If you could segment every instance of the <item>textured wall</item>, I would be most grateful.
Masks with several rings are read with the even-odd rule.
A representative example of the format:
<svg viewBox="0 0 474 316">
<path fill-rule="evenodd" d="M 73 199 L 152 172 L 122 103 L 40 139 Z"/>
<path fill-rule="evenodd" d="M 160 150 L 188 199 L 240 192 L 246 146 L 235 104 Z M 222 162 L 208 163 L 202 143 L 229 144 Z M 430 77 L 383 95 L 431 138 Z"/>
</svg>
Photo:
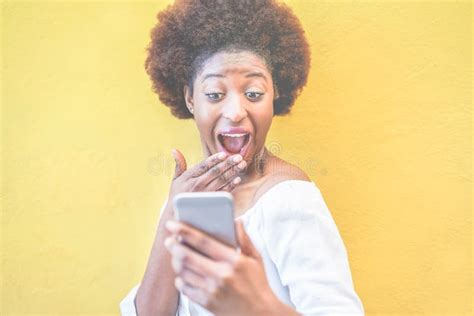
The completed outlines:
<svg viewBox="0 0 474 316">
<path fill-rule="evenodd" d="M 180 148 L 192 163 L 201 158 L 200 144 L 193 123 L 174 120 L 153 94 L 143 67 L 148 36 L 157 12 L 169 2 L 2 2 L 2 181 L 2 316 L 36 313 L 64 315 L 74 313 L 88 315 L 117 314 L 119 301 L 143 274 L 157 222 L 158 209 L 167 194 L 173 164 L 170 153 L 172 147 Z M 275 119 L 268 140 L 269 147 L 287 159 L 302 166 L 321 189 L 347 247 L 355 285 L 369 315 L 421 314 L 470 315 L 472 304 L 472 240 L 471 19 L 471 3 L 429 2 L 334 2 L 288 1 L 305 26 L 313 49 L 312 66 L 309 81 L 290 116 Z"/>
</svg>

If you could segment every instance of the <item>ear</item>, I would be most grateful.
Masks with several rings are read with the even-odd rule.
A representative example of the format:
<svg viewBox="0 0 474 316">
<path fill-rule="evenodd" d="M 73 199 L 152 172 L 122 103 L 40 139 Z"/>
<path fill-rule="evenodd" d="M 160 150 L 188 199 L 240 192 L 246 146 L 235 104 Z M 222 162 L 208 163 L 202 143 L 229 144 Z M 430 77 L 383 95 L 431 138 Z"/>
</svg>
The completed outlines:
<svg viewBox="0 0 474 316">
<path fill-rule="evenodd" d="M 194 105 L 193 98 L 191 94 L 190 89 L 186 84 L 183 89 L 184 98 L 185 98 L 186 105 L 191 114 L 193 114 L 194 109 Z"/>
</svg>

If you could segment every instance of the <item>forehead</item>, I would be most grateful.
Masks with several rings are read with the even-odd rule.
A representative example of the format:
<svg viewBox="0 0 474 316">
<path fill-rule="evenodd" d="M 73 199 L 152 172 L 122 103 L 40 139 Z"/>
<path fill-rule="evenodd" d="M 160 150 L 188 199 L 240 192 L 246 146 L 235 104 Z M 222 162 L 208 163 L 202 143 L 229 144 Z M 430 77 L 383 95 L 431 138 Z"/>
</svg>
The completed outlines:
<svg viewBox="0 0 474 316">
<path fill-rule="evenodd" d="M 210 77 L 221 77 L 234 74 L 239 74 L 244 75 L 250 73 L 260 73 L 268 79 L 270 79 L 271 75 L 269 70 L 265 63 L 264 59 L 253 53 L 245 51 L 241 52 L 225 52 L 217 53 L 204 62 L 202 69 L 198 77 L 200 82 Z"/>
</svg>

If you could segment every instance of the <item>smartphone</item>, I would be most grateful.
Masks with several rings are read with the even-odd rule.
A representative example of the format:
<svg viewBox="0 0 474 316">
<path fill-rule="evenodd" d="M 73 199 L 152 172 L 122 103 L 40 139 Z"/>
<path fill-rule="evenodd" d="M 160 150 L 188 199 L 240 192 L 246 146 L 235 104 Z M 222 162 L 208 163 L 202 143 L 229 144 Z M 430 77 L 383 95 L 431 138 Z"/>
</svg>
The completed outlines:
<svg viewBox="0 0 474 316">
<path fill-rule="evenodd" d="M 231 247 L 238 249 L 238 244 L 234 221 L 234 208 L 233 197 L 229 192 L 221 191 L 215 192 L 188 192 L 176 194 L 173 200 L 175 219 L 190 225 L 206 233 L 214 238 Z"/>
</svg>

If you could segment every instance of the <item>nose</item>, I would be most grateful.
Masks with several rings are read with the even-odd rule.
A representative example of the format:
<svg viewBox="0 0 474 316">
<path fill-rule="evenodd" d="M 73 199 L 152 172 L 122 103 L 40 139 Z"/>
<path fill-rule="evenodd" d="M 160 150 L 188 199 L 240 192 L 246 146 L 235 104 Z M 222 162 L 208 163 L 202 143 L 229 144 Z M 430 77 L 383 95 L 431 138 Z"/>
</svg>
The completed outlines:
<svg viewBox="0 0 474 316">
<path fill-rule="evenodd" d="M 229 96 L 223 106 L 222 111 L 222 115 L 229 120 L 234 122 L 238 122 L 247 117 L 246 100 L 238 95 L 232 95 L 234 96 Z"/>
</svg>

